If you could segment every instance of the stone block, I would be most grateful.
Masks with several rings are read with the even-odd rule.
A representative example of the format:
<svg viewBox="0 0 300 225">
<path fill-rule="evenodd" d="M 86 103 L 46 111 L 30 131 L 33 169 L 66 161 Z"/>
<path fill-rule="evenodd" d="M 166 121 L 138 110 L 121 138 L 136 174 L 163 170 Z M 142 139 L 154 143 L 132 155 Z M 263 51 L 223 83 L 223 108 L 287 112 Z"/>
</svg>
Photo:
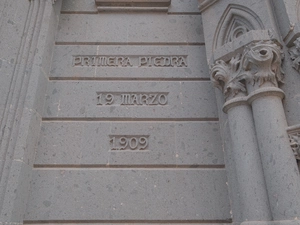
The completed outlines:
<svg viewBox="0 0 300 225">
<path fill-rule="evenodd" d="M 25 213 L 27 200 L 28 200 L 29 194 L 32 167 L 29 166 L 23 162 L 17 160 L 13 160 L 9 166 L 9 168 L 4 168 L 10 170 L 8 177 L 9 182 L 7 182 L 7 185 L 3 186 L 4 183 L 1 183 L 0 190 L 1 188 L 1 192 L 4 191 L 3 206 L 2 210 L 0 215 L 1 221 L 9 221 L 13 223 L 22 223 L 24 218 L 23 217 Z M 3 179 L 2 182 L 4 181 L 4 177 Z"/>
<path fill-rule="evenodd" d="M 176 14 L 177 13 L 195 14 L 199 14 L 200 12 L 198 8 L 198 4 L 199 5 L 197 0 L 172 0 L 169 8 L 168 13 L 172 14 L 172 13 Z"/>
<path fill-rule="evenodd" d="M 172 119 L 213 120 L 217 120 L 217 112 L 213 88 L 210 82 L 155 82 L 147 81 L 143 82 L 133 81 L 114 82 L 92 81 L 68 81 L 64 82 L 60 81 L 53 81 L 48 84 L 47 94 L 43 117 L 51 119 L 68 118 L 97 120 L 149 119 Z"/>
<path fill-rule="evenodd" d="M 154 122 L 129 122 L 125 123 L 109 122 L 44 122 L 41 131 L 38 150 L 36 154 L 35 165 L 37 167 L 61 165 L 66 166 L 95 166 L 100 167 L 119 166 L 155 166 L 166 167 L 170 166 L 201 167 L 201 166 L 222 167 L 224 163 L 223 159 L 223 155 L 219 133 L 219 126 L 218 122 L 164 122 L 160 123 Z M 131 149 L 129 145 L 135 147 L 135 140 L 130 138 L 139 138 L 144 136 L 148 139 L 146 145 L 143 138 L 136 148 Z M 116 142 L 120 141 L 124 142 L 124 144 L 114 143 L 117 147 L 125 147 L 123 151 L 112 149 L 113 145 L 112 141 L 112 137 L 116 137 Z M 126 142 L 129 142 L 125 148 Z"/>
<path fill-rule="evenodd" d="M 23 34 L 23 30 L 25 25 L 26 20 L 23 18 L 26 18 L 30 4 L 26 1 L 24 2 L 10 1 L 6 1 L 8 2 L 3 1 L 5 3 L 1 9 L 0 24 L 0 41 L 1 39 L 0 52 L 1 60 L 13 63 L 17 63 L 17 56 L 20 46 L 21 39 Z"/>
<path fill-rule="evenodd" d="M 101 170 L 93 169 L 78 169 L 48 170 L 34 170 L 30 199 L 25 219 L 31 221 L 62 221 L 64 220 L 76 222 L 76 220 L 85 221 L 110 221 L 112 224 L 115 221 L 129 222 L 136 221 L 168 221 L 185 221 L 185 220 L 197 222 L 228 220 L 230 217 L 230 209 L 227 192 L 226 179 L 226 175 L 225 170 L 181 169 L 160 170 L 154 169 Z"/>
<path fill-rule="evenodd" d="M 204 46 L 84 46 L 86 45 L 78 46 L 70 45 L 72 46 L 55 46 L 50 77 L 52 79 L 129 79 L 137 78 L 138 79 L 209 79 L 209 73 L 206 61 L 205 50 Z M 109 64 L 109 59 L 114 60 L 113 64 Z M 180 57 L 184 58 L 185 62 L 180 62 Z M 126 61 L 124 60 L 130 60 L 130 63 Z"/>
<path fill-rule="evenodd" d="M 121 13 L 119 14 L 61 14 L 56 43 L 59 44 L 106 44 L 162 44 L 168 44 L 172 43 L 185 45 L 186 44 L 204 44 L 201 15 L 176 15 L 154 14 L 125 14 Z"/>
</svg>

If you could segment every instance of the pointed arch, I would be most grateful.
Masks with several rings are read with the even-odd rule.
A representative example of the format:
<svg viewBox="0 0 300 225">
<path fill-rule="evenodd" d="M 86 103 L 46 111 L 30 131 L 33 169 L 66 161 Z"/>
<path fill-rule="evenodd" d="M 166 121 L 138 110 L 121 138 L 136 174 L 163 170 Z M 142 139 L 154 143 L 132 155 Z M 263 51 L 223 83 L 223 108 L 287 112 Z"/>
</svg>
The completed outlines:
<svg viewBox="0 0 300 225">
<path fill-rule="evenodd" d="M 263 24 L 258 15 L 248 8 L 244 6 L 234 4 L 230 4 L 226 9 L 223 14 L 216 29 L 214 37 L 213 48 L 214 50 L 223 45 L 244 34 L 251 30 L 263 30 L 264 28 Z"/>
</svg>

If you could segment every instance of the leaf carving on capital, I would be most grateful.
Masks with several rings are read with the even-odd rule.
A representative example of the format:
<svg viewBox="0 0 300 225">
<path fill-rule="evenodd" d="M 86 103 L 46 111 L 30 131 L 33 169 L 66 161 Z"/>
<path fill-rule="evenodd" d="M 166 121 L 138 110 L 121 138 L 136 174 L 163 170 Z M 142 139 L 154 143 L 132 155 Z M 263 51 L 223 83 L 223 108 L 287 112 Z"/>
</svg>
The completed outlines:
<svg viewBox="0 0 300 225">
<path fill-rule="evenodd" d="M 292 60 L 292 65 L 294 69 L 296 69 L 299 73 L 300 71 L 300 37 L 299 37 L 293 42 L 294 46 L 289 49 L 289 53 Z"/>
<path fill-rule="evenodd" d="M 289 135 L 290 145 L 292 149 L 296 159 L 299 160 L 300 160 L 300 132 L 296 132 L 298 133 L 290 134 Z"/>
<path fill-rule="evenodd" d="M 246 92 L 246 88 L 244 82 L 243 84 L 244 79 L 243 74 L 239 73 L 241 72 L 241 55 L 239 54 L 234 57 L 227 63 L 222 60 L 218 60 L 211 68 L 211 78 L 214 85 L 216 87 L 223 91 L 223 95 L 224 94 L 226 99 L 229 97 L 235 97 L 238 93 L 245 92 Z"/>
<path fill-rule="evenodd" d="M 270 82 L 277 87 L 279 82 L 283 83 L 283 72 L 281 68 L 281 64 L 283 57 L 283 53 L 280 46 L 279 46 L 273 41 L 261 41 L 257 42 L 254 42 L 245 48 L 243 56 L 243 68 L 245 71 L 247 76 L 247 80 L 253 84 L 258 83 L 260 87 L 266 82 Z"/>
<path fill-rule="evenodd" d="M 234 97 L 240 93 L 247 93 L 246 83 L 254 85 L 258 83 L 258 88 L 266 82 L 268 82 L 277 87 L 279 82 L 283 82 L 283 72 L 281 68 L 281 64 L 283 57 L 283 53 L 280 46 L 273 41 L 261 41 L 257 42 L 253 42 L 245 48 L 242 55 L 238 54 L 228 62 L 221 60 L 217 60 L 214 65 L 211 66 L 211 79 L 215 86 L 222 90 L 226 99 L 229 97 Z"/>
</svg>

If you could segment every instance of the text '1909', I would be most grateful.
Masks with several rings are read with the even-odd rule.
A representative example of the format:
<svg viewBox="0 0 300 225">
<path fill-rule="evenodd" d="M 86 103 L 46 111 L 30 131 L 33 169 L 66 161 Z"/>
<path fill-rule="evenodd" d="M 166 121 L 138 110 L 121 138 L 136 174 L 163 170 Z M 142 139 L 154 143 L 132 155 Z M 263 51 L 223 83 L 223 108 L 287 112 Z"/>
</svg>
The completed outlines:
<svg viewBox="0 0 300 225">
<path fill-rule="evenodd" d="M 147 148 L 149 144 L 149 135 L 109 135 L 110 139 L 110 151 L 138 151 L 147 150 Z"/>
</svg>

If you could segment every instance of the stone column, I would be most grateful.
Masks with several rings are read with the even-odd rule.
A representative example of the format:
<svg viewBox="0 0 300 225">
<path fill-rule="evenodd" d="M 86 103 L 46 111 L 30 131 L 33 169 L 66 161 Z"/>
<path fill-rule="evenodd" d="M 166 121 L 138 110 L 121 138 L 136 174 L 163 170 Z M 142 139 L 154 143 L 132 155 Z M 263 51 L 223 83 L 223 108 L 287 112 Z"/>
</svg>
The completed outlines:
<svg viewBox="0 0 300 225">
<path fill-rule="evenodd" d="M 223 91 L 226 100 L 223 109 L 228 115 L 228 120 L 232 146 L 231 151 L 236 165 L 237 177 L 237 188 L 239 195 L 239 201 L 242 213 L 241 218 L 241 222 L 248 221 L 270 221 L 272 218 L 269 206 L 268 197 L 265 184 L 256 137 L 254 123 L 252 115 L 252 111 L 247 101 L 245 84 L 243 82 L 244 77 L 240 66 L 241 60 L 241 55 L 232 58 L 229 63 L 219 60 L 212 66 L 211 73 L 211 78 L 215 85 Z"/>
<path fill-rule="evenodd" d="M 255 123 L 256 133 L 260 151 L 271 209 L 274 220 L 292 220 L 296 218 L 300 215 L 300 186 L 299 173 L 294 155 L 290 146 L 288 135 L 286 131 L 287 126 L 282 100 L 284 96 L 284 92 L 278 88 L 278 82 L 282 82 L 282 73 L 281 68 L 282 54 L 281 49 L 277 44 L 272 41 L 261 41 L 259 42 L 254 42 L 245 49 L 243 56 L 242 63 L 247 82 L 247 88 L 249 93 L 248 98 L 248 102 L 252 105 L 253 115 Z"/>
</svg>

